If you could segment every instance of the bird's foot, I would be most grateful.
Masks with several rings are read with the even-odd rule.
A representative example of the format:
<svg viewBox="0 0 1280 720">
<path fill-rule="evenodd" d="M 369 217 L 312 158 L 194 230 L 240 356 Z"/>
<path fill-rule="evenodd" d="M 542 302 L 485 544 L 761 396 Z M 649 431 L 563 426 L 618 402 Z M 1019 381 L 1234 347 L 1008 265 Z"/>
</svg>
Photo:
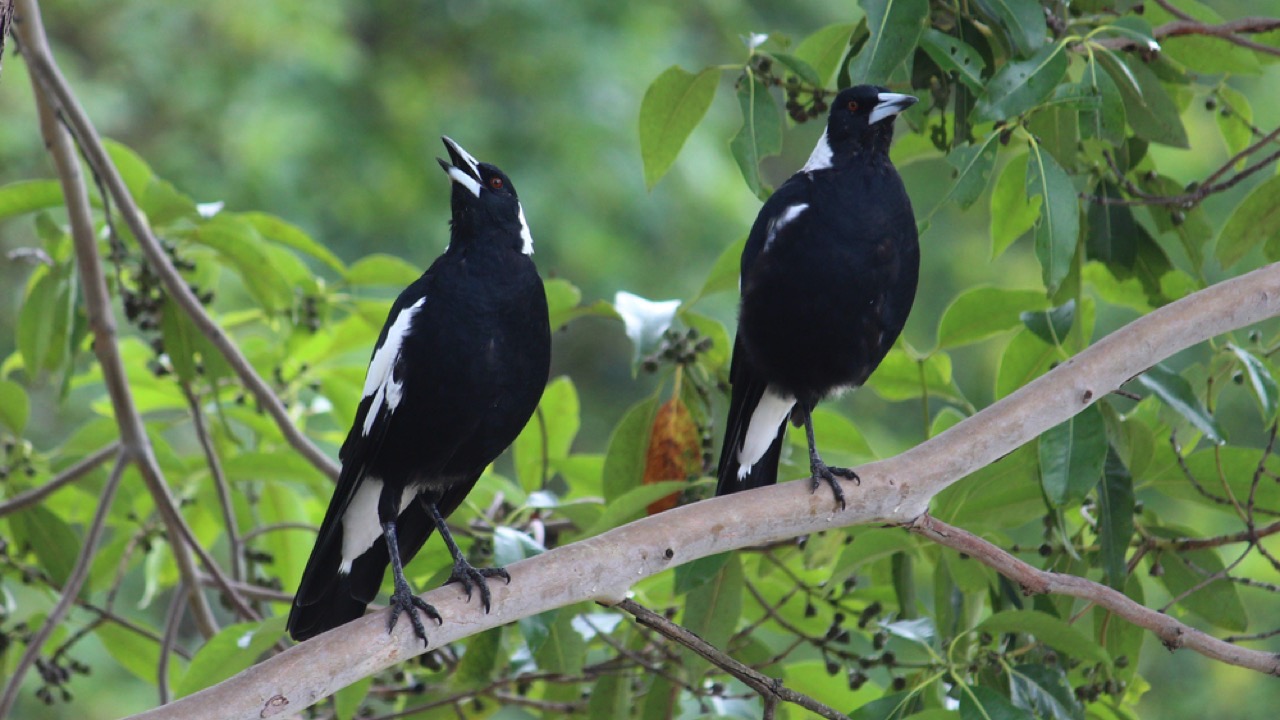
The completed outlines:
<svg viewBox="0 0 1280 720">
<path fill-rule="evenodd" d="M 473 585 L 479 589 L 482 606 L 486 614 L 490 611 L 491 597 L 486 578 L 498 577 L 510 584 L 510 576 L 504 568 L 477 568 L 471 565 L 463 559 L 459 558 L 454 565 L 453 571 L 447 583 L 456 582 L 461 584 L 466 593 L 469 602 L 471 598 Z"/>
<path fill-rule="evenodd" d="M 407 615 L 416 635 L 423 641 L 424 645 L 429 645 L 424 624 L 419 613 L 419 610 L 438 623 L 442 625 L 442 618 L 435 608 L 415 594 L 406 582 L 397 582 L 395 589 L 390 598 L 390 607 L 391 613 L 387 628 L 389 633 L 393 630 L 400 614 L 403 613 Z"/>
<path fill-rule="evenodd" d="M 848 468 L 828 466 L 819 458 L 815 456 L 811 458 L 811 490 L 816 492 L 822 481 L 826 482 L 831 489 L 840 511 L 845 510 L 846 504 L 843 490 L 838 479 L 852 480 L 856 484 L 860 484 L 860 479 L 854 470 Z"/>
</svg>

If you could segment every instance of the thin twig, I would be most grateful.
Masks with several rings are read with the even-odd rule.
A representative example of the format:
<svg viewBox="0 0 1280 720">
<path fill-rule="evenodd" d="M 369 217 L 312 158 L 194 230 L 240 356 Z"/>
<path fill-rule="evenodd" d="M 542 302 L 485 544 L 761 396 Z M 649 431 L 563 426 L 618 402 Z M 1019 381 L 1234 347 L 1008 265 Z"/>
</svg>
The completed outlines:
<svg viewBox="0 0 1280 720">
<path fill-rule="evenodd" d="M 190 409 L 194 430 L 205 455 L 206 461 L 217 492 L 228 539 L 231 579 L 242 582 L 244 578 L 243 555 L 243 545 L 239 531 L 230 489 L 216 449 L 205 422 L 199 399 L 187 383 L 183 382 L 181 388 Z"/>
<path fill-rule="evenodd" d="M 1280 656 L 1240 648 L 1187 625 L 1171 617 L 1141 605 L 1116 590 L 1081 577 L 1040 570 L 1010 555 L 991 543 L 962 529 L 949 525 L 926 514 L 905 525 L 911 531 L 968 555 L 988 566 L 1020 585 L 1025 594 L 1051 593 L 1073 597 L 1098 605 L 1138 626 L 1153 632 L 1171 650 L 1185 647 L 1216 660 L 1257 670 L 1273 676 L 1280 676 Z"/>
<path fill-rule="evenodd" d="M 127 454 L 123 450 L 118 452 L 115 464 L 104 488 L 97 508 L 85 536 L 83 547 L 54 607 L 48 613 L 43 623 L 28 642 L 26 649 L 14 668 L 0 700 L 0 718 L 8 717 L 16 701 L 20 688 L 28 670 L 39 656 L 45 642 L 59 625 L 68 611 L 73 605 L 89 573 L 107 517 L 127 463 Z"/>
<path fill-rule="evenodd" d="M 86 475 L 108 459 L 118 454 L 121 446 L 118 440 L 97 451 L 96 451 L 60 473 L 52 479 L 40 486 L 21 493 L 0 504 L 0 517 L 36 504 L 54 492 Z"/>
<path fill-rule="evenodd" d="M 638 622 L 655 630 L 665 637 L 684 646 L 744 683 L 761 696 L 767 712 L 780 701 L 794 704 L 830 720 L 846 720 L 846 715 L 808 696 L 786 687 L 781 680 L 767 676 L 727 655 L 692 632 L 628 598 L 613 606 L 634 616 Z"/>
<path fill-rule="evenodd" d="M 176 645 L 177 635 L 183 613 L 185 589 L 183 583 L 179 581 L 170 600 L 169 606 L 166 613 L 157 671 L 157 684 L 159 696 L 159 704 L 164 705 L 170 702 L 169 674 L 169 654 Z"/>
</svg>

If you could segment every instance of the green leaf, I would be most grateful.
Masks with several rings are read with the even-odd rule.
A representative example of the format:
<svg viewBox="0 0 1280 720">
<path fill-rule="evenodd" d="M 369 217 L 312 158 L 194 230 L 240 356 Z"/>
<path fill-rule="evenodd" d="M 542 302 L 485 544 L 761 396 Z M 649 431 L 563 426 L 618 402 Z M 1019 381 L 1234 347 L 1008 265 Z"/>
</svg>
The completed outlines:
<svg viewBox="0 0 1280 720">
<path fill-rule="evenodd" d="M 639 120 L 639 135 L 646 187 L 652 188 L 671 167 L 688 137 L 705 115 L 715 95 L 719 78 L 719 69 L 707 68 L 696 74 L 688 72 L 677 66 L 672 66 L 656 78 L 646 91 L 641 104 Z"/>
<path fill-rule="evenodd" d="M 786 53 L 774 52 L 769 55 L 794 73 L 802 81 L 814 86 L 821 87 L 825 84 L 814 69 L 808 62 L 798 57 Z"/>
<path fill-rule="evenodd" d="M 1220 108 L 1215 114 L 1219 129 L 1229 154 L 1234 156 L 1254 142 L 1251 128 L 1254 116 L 1251 104 L 1243 94 L 1224 83 L 1217 88 L 1217 94 L 1224 107 Z M 1235 166 L 1237 170 L 1243 169 L 1248 158 L 1241 158 Z"/>
<path fill-rule="evenodd" d="M 743 583 L 743 571 L 740 559 L 737 554 L 732 554 L 729 559 L 711 580 L 689 592 L 685 600 L 681 621 L 682 625 L 716 647 L 724 647 L 736 626 L 742 610 Z M 689 650 L 682 648 L 686 678 L 697 678 L 710 663 Z"/>
<path fill-rule="evenodd" d="M 68 356 L 76 286 L 71 279 L 71 265 L 60 264 L 52 268 L 41 266 L 34 274 L 18 316 L 17 331 L 17 345 L 28 375 L 33 377 L 43 370 L 59 370 Z"/>
<path fill-rule="evenodd" d="M 247 622 L 228 626 L 224 628 L 197 650 L 181 680 L 175 684 L 174 697 L 183 697 L 220 682 L 249 667 L 269 648 L 283 637 L 286 617 L 274 615 L 259 622 Z"/>
<path fill-rule="evenodd" d="M 552 380 L 545 389 L 535 414 L 524 427 L 514 443 L 514 460 L 517 478 L 524 489 L 530 492 L 544 488 L 552 473 L 551 464 L 567 457 L 573 440 L 576 436 L 580 425 L 580 402 L 572 381 L 565 375 Z"/>
<path fill-rule="evenodd" d="M 362 679 L 337 691 L 334 695 L 334 713 L 338 720 L 354 720 L 361 706 L 372 687 L 373 675 Z"/>
<path fill-rule="evenodd" d="M 875 700 L 865 703 L 849 714 L 849 720 L 898 720 L 909 717 L 916 717 L 907 708 L 911 706 L 915 694 L 911 692 L 900 692 L 883 696 Z"/>
<path fill-rule="evenodd" d="M 944 310 L 938 328 L 938 348 L 943 349 L 952 348 L 983 340 L 1020 327 L 1022 313 L 1027 310 L 1042 310 L 1048 305 L 1043 292 L 1032 290 L 1013 290 L 1000 288 L 982 287 L 963 292 Z"/>
<path fill-rule="evenodd" d="M 827 86 L 844 58 L 850 46 L 850 40 L 857 25 L 850 23 L 839 23 L 823 27 L 806 38 L 796 47 L 794 55 L 812 67 L 819 80 L 816 84 L 823 87 Z"/>
<path fill-rule="evenodd" d="M 1042 269 L 1042 279 L 1050 294 L 1055 292 L 1070 270 L 1077 248 L 1079 233 L 1079 206 L 1076 192 L 1069 177 L 1053 158 L 1039 146 L 1032 144 L 1028 154 L 1027 195 L 1043 197 L 1039 222 L 1035 227 L 1036 253 Z"/>
<path fill-rule="evenodd" d="M 1028 196 L 1026 180 L 1028 165 L 1028 155 L 1020 154 L 1011 159 L 1004 167 L 996 181 L 991 196 L 990 216 L 991 220 L 992 259 L 998 257 L 1016 240 L 1033 228 L 1039 216 L 1043 199 L 1040 195 Z"/>
<path fill-rule="evenodd" d="M 730 143 L 731 151 L 747 184 L 758 197 L 765 200 L 769 193 L 764 187 L 759 172 L 759 164 L 762 158 L 780 152 L 782 144 L 782 121 L 775 99 L 766 86 L 753 73 L 739 82 L 737 93 L 743 118 L 743 125 Z"/>
<path fill-rule="evenodd" d="M 1042 487 L 1051 506 L 1058 508 L 1079 503 L 1100 481 L 1108 448 L 1103 417 L 1096 405 L 1091 405 L 1078 414 L 1042 434 L 1038 442 Z"/>
<path fill-rule="evenodd" d="M 60 183 L 55 180 L 32 180 L 14 182 L 0 186 L 0 219 L 57 207 L 63 204 L 63 197 Z"/>
<path fill-rule="evenodd" d="M 1123 205 L 1100 202 L 1089 202 L 1087 208 L 1086 257 L 1091 260 L 1100 260 L 1110 267 L 1114 266 L 1122 272 L 1132 270 L 1135 264 L 1138 244 L 1137 235 L 1144 230 L 1138 226 L 1131 208 Z M 1094 194 L 1103 198 L 1118 199 L 1122 196 L 1119 187 L 1107 180 L 1095 185 Z"/>
<path fill-rule="evenodd" d="M 20 550 L 33 552 L 40 566 L 58 588 L 65 585 L 77 560 L 77 556 L 82 544 L 82 539 L 63 519 L 43 505 L 33 505 L 9 516 L 9 528 L 12 533 L 14 546 Z M 80 591 L 86 598 L 91 589 L 87 581 Z"/>
<path fill-rule="evenodd" d="M 1263 69 L 1257 58 L 1251 51 L 1213 36 L 1196 34 L 1171 35 L 1160 40 L 1160 54 L 1199 74 L 1257 74 Z M 1201 2 L 1184 2 L 1178 4 L 1179 11 L 1208 26 L 1223 25 L 1224 17 Z M 1149 7 L 1150 13 L 1144 13 L 1144 17 L 1152 24 L 1161 24 L 1182 19 L 1156 4 Z"/>
<path fill-rule="evenodd" d="M 247 212 L 238 214 L 258 231 L 263 238 L 295 250 L 320 261 L 339 273 L 345 274 L 347 269 L 343 262 L 327 248 L 316 241 L 302 229 L 276 216 L 259 212 Z"/>
<path fill-rule="evenodd" d="M 620 673 L 602 675 L 591 689 L 588 704 L 588 720 L 615 720 L 632 716 L 634 709 L 634 699 L 631 692 L 632 679 Z"/>
<path fill-rule="evenodd" d="M 640 485 L 644 470 L 651 429 L 658 405 L 656 396 L 652 396 L 633 405 L 614 429 L 609 441 L 604 463 L 603 476 L 604 499 L 607 506 Z"/>
<path fill-rule="evenodd" d="M 982 74 L 986 68 L 986 64 L 981 55 L 974 48 L 963 41 L 928 26 L 920 37 L 920 46 L 942 70 L 956 72 L 956 77 L 974 93 L 982 92 L 984 84 Z"/>
<path fill-rule="evenodd" d="M 563 608 L 558 611 L 555 621 L 550 627 L 548 636 L 535 653 L 535 659 L 540 670 L 567 675 L 576 675 L 581 672 L 586 658 L 586 643 L 583 637 L 573 626 L 575 614 L 570 608 Z"/>
<path fill-rule="evenodd" d="M 17 383 L 6 379 L 0 379 L 0 421 L 16 435 L 20 436 L 25 429 L 29 418 L 30 408 L 30 401 L 24 388 Z"/>
<path fill-rule="evenodd" d="M 1220 445 L 1225 444 L 1225 434 L 1218 422 L 1208 411 L 1196 396 L 1187 380 L 1163 365 L 1156 365 L 1138 377 L 1138 382 L 1151 391 L 1165 404 L 1187 420 L 1213 442 Z"/>
<path fill-rule="evenodd" d="M 867 381 L 866 386 L 881 397 L 892 402 L 916 399 L 926 395 L 943 398 L 958 399 L 952 380 L 951 356 L 944 352 L 934 352 L 921 359 L 914 359 L 899 347 L 894 347 Z"/>
<path fill-rule="evenodd" d="M 1204 621 L 1230 632 L 1245 632 L 1249 626 L 1247 612 L 1241 600 L 1236 584 L 1225 578 L 1221 577 L 1205 584 L 1206 577 L 1225 572 L 1225 565 L 1217 549 L 1211 548 L 1189 552 L 1184 555 L 1174 552 L 1163 552 L 1157 558 L 1163 572 L 1159 573 L 1159 579 L 1173 597 L 1180 598 L 1175 606 L 1189 611 Z"/>
<path fill-rule="evenodd" d="M 1047 343 L 1054 345 L 1062 345 L 1074 322 L 1076 305 L 1072 298 L 1062 305 L 1045 310 L 1029 311 L 1021 313 L 1019 318 L 1028 329 Z"/>
<path fill-rule="evenodd" d="M 1067 71 L 1069 62 L 1061 44 L 1055 43 L 1043 46 L 1028 59 L 1010 62 L 999 69 L 987 83 L 986 91 L 978 100 L 975 106 L 973 120 L 979 122 L 1003 120 L 1026 112 L 1050 96 Z"/>
<path fill-rule="evenodd" d="M 1233 352 L 1242 365 L 1261 410 L 1263 424 L 1268 425 L 1276 419 L 1277 409 L 1280 405 L 1280 388 L 1270 370 L 1263 362 L 1254 355 L 1246 350 L 1235 345 L 1229 345 L 1229 349 Z"/>
<path fill-rule="evenodd" d="M 591 537 L 639 518 L 645 514 L 648 505 L 675 492 L 682 492 L 689 484 L 682 480 L 667 480 L 634 487 L 606 503 L 604 511 L 593 526 L 584 531 L 583 537 Z M 643 462 L 639 468 L 643 472 Z"/>
<path fill-rule="evenodd" d="M 1049 720 L 1085 720 L 1085 709 L 1075 697 L 1065 671 L 1059 666 L 1025 664 L 1014 667 L 1009 672 L 1011 702 L 1017 707 L 1031 712 L 1037 718 L 1045 718 Z"/>
<path fill-rule="evenodd" d="M 952 150 L 946 159 L 953 169 L 953 183 L 938 203 L 938 207 L 949 201 L 954 201 L 962 209 L 967 209 L 978 199 L 989 183 L 995 163 L 998 147 L 997 141 L 999 132 L 990 134 L 980 145 L 969 145 Z"/>
<path fill-rule="evenodd" d="M 1118 454 L 1112 449 L 1108 452 L 1103 474 L 1103 481 L 1098 495 L 1099 505 L 1098 530 L 1100 545 L 1100 557 L 1104 578 L 1110 587 L 1123 592 L 1128 573 L 1126 561 L 1130 541 L 1134 531 L 1133 515 L 1135 503 L 1132 476 Z"/>
<path fill-rule="evenodd" d="M 142 681 L 154 685 L 157 680 L 157 669 L 159 664 L 160 650 L 158 643 L 113 623 L 102 623 L 93 631 L 108 653 L 120 666 Z M 176 669 L 180 669 L 185 661 L 174 653 L 170 653 L 171 677 Z"/>
<path fill-rule="evenodd" d="M 719 572 L 732 556 L 732 553 L 725 552 L 705 557 L 677 566 L 674 571 L 673 594 L 677 596 L 683 595 L 715 578 Z"/>
<path fill-rule="evenodd" d="M 1096 108 L 1080 109 L 1079 114 L 1079 123 L 1082 139 L 1097 139 L 1113 145 L 1121 145 L 1125 139 L 1126 117 L 1124 99 L 1115 82 L 1095 57 L 1091 56 L 1087 61 L 1083 75 L 1081 85 L 1087 86 L 1100 102 Z"/>
<path fill-rule="evenodd" d="M 140 202 L 154 176 L 152 169 L 140 155 L 121 143 L 108 139 L 104 139 L 103 145 L 130 193 L 135 199 Z"/>
<path fill-rule="evenodd" d="M 1020 56 L 1026 57 L 1038 50 L 1046 41 L 1048 34 L 1044 12 L 1039 3 L 1016 0 L 976 0 L 978 8 L 985 14 L 993 19 L 1006 38 Z"/>
<path fill-rule="evenodd" d="M 1035 379 L 1048 370 L 1051 363 L 1059 359 L 1060 351 L 1054 346 L 1048 344 L 1029 331 L 1023 331 L 1016 334 L 1010 341 L 1001 357 L 996 378 L 996 398 L 1004 397 Z"/>
<path fill-rule="evenodd" d="M 664 334 L 671 326 L 682 304 L 680 300 L 653 301 L 625 291 L 618 291 L 615 296 L 613 307 L 617 315 L 622 319 L 627 336 L 631 341 L 634 349 L 632 371 L 634 375 L 643 358 L 655 352 L 660 345 Z"/>
<path fill-rule="evenodd" d="M 684 307 L 690 307 L 703 298 L 716 293 L 737 290 L 740 273 L 741 255 L 746 241 L 745 236 L 725 248 L 717 258 L 706 278 L 702 287 L 695 296 L 684 303 Z"/>
<path fill-rule="evenodd" d="M 185 312 L 169 297 L 165 296 L 161 309 L 160 329 L 165 353 L 169 358 L 175 374 L 183 382 L 192 382 L 197 376 L 196 344 L 199 332 Z"/>
<path fill-rule="evenodd" d="M 960 690 L 959 712 L 961 720 L 1036 720 L 1031 713 L 1015 706 L 1005 697 L 997 691 L 981 686 L 969 686 L 966 691 Z"/>
<path fill-rule="evenodd" d="M 454 673 L 454 679 L 461 688 L 477 687 L 489 683 L 496 669 L 501 649 L 502 627 L 496 627 L 471 637 L 466 643 L 465 652 Z"/>
<path fill-rule="evenodd" d="M 502 568 L 525 559 L 537 556 L 547 550 L 527 533 L 508 526 L 500 526 L 495 529 L 493 538 L 494 548 L 494 562 Z"/>
<path fill-rule="evenodd" d="M 1275 176 L 1256 187 L 1235 207 L 1223 227 L 1217 243 L 1215 255 L 1225 269 L 1233 266 L 1259 245 L 1280 234 L 1280 176 Z"/>
<path fill-rule="evenodd" d="M 1109 50 L 1099 50 L 1097 56 L 1117 87 L 1123 99 L 1127 120 L 1136 135 L 1149 141 L 1181 148 L 1189 147 L 1188 139 L 1177 108 L 1155 74 L 1142 62 L 1128 64 Z"/>
<path fill-rule="evenodd" d="M 989 530 L 1017 527 L 1044 516 L 1043 493 L 1038 484 L 1036 448 L 1028 444 L 993 464 L 980 469 L 966 478 L 965 482 L 952 485 L 940 492 L 932 504 L 934 514 L 947 522 L 964 526 L 976 523 Z"/>
<path fill-rule="evenodd" d="M 422 270 L 400 258 L 378 253 L 364 257 L 352 264 L 347 270 L 345 277 L 346 283 L 351 286 L 380 286 L 403 287 L 417 280 L 422 274 Z"/>
<path fill-rule="evenodd" d="M 859 4 L 865 11 L 870 37 L 850 63 L 849 68 L 850 79 L 855 84 L 861 83 L 882 84 L 886 82 L 893 71 L 914 53 L 930 9 L 927 0 L 859 0 Z"/>
<path fill-rule="evenodd" d="M 1111 659 L 1105 650 L 1076 628 L 1060 619 L 1046 613 L 1034 610 L 1007 610 L 996 613 L 977 625 L 975 631 L 994 634 L 1013 633 L 1033 636 L 1039 641 L 1077 659 L 1111 666 Z"/>
<path fill-rule="evenodd" d="M 197 227 L 187 235 L 191 241 L 215 249 L 225 263 L 233 268 L 242 279 L 248 291 L 261 306 L 269 311 L 279 311 L 291 306 L 294 299 L 293 285 L 281 270 L 280 266 L 262 246 L 263 240 L 253 225 L 246 221 L 229 214 L 221 214 Z"/>
</svg>

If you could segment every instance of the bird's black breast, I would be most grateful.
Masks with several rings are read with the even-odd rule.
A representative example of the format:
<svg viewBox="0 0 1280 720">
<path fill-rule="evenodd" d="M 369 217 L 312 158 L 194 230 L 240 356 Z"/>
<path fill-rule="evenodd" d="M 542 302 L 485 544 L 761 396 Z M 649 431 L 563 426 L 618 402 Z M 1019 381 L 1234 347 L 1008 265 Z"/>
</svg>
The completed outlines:
<svg viewBox="0 0 1280 720">
<path fill-rule="evenodd" d="M 749 263 L 744 261 L 739 331 L 748 357 L 764 379 L 811 403 L 839 387 L 862 384 L 899 336 L 914 299 L 918 277 L 919 251 L 914 215 L 900 178 L 888 160 L 825 173 L 797 174 L 771 198 L 752 232 L 749 244 L 764 235 Z M 767 217 L 780 215 L 800 204 L 808 205 L 769 240 Z"/>
<path fill-rule="evenodd" d="M 530 258 L 517 252 L 485 250 L 442 256 L 428 273 L 425 303 L 415 317 L 395 368 L 403 384 L 403 396 L 388 420 L 387 433 L 371 473 L 381 477 L 411 475 L 406 481 L 429 484 L 477 474 L 510 444 L 535 410 L 549 374 L 550 341 L 547 308 L 543 286 Z"/>
</svg>

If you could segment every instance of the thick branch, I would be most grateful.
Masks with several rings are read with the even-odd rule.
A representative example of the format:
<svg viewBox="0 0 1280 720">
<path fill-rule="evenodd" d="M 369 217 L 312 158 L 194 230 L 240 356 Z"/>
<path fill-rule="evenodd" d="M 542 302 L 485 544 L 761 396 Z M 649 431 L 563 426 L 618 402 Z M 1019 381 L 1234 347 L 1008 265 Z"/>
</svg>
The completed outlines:
<svg viewBox="0 0 1280 720">
<path fill-rule="evenodd" d="M 208 314 L 166 254 L 107 153 L 96 130 L 54 61 L 39 19 L 36 0 L 20 0 L 19 34 L 22 41 L 24 59 L 35 82 L 37 95 L 43 90 L 53 98 L 61 116 L 71 129 L 89 165 L 115 201 L 119 212 L 134 235 L 150 266 L 161 279 L 167 293 L 225 358 L 229 365 L 275 422 L 290 445 L 317 468 L 336 480 L 339 468 L 336 463 L 308 439 L 294 424 L 282 402 L 270 386 L 256 371 L 234 343 Z"/>
<path fill-rule="evenodd" d="M 591 599 L 611 606 L 624 600 L 629 587 L 646 577 L 708 555 L 854 524 L 874 522 L 909 523 L 924 514 L 933 495 L 1054 427 L 1161 360 L 1216 335 L 1280 315 L 1280 264 L 1274 264 L 1191 295 L 1134 321 L 1010 396 L 902 455 L 858 468 L 863 484 L 849 493 L 847 510 L 834 514 L 829 494 L 809 492 L 808 479 L 699 502 L 644 519 L 509 566 L 512 583 L 493 586 L 493 612 L 486 615 L 453 584 L 424 595 L 445 617 L 443 626 L 431 628 L 431 646 L 438 646 L 541 612 Z M 143 718 L 265 718 L 281 713 L 296 713 L 353 682 L 415 656 L 426 650 L 405 622 L 387 635 L 385 614 L 377 612 L 294 647 L 214 687 L 139 716 Z M 1273 655 L 1241 649 L 1230 659 L 1243 666 L 1273 673 L 1276 661 Z"/>
</svg>

